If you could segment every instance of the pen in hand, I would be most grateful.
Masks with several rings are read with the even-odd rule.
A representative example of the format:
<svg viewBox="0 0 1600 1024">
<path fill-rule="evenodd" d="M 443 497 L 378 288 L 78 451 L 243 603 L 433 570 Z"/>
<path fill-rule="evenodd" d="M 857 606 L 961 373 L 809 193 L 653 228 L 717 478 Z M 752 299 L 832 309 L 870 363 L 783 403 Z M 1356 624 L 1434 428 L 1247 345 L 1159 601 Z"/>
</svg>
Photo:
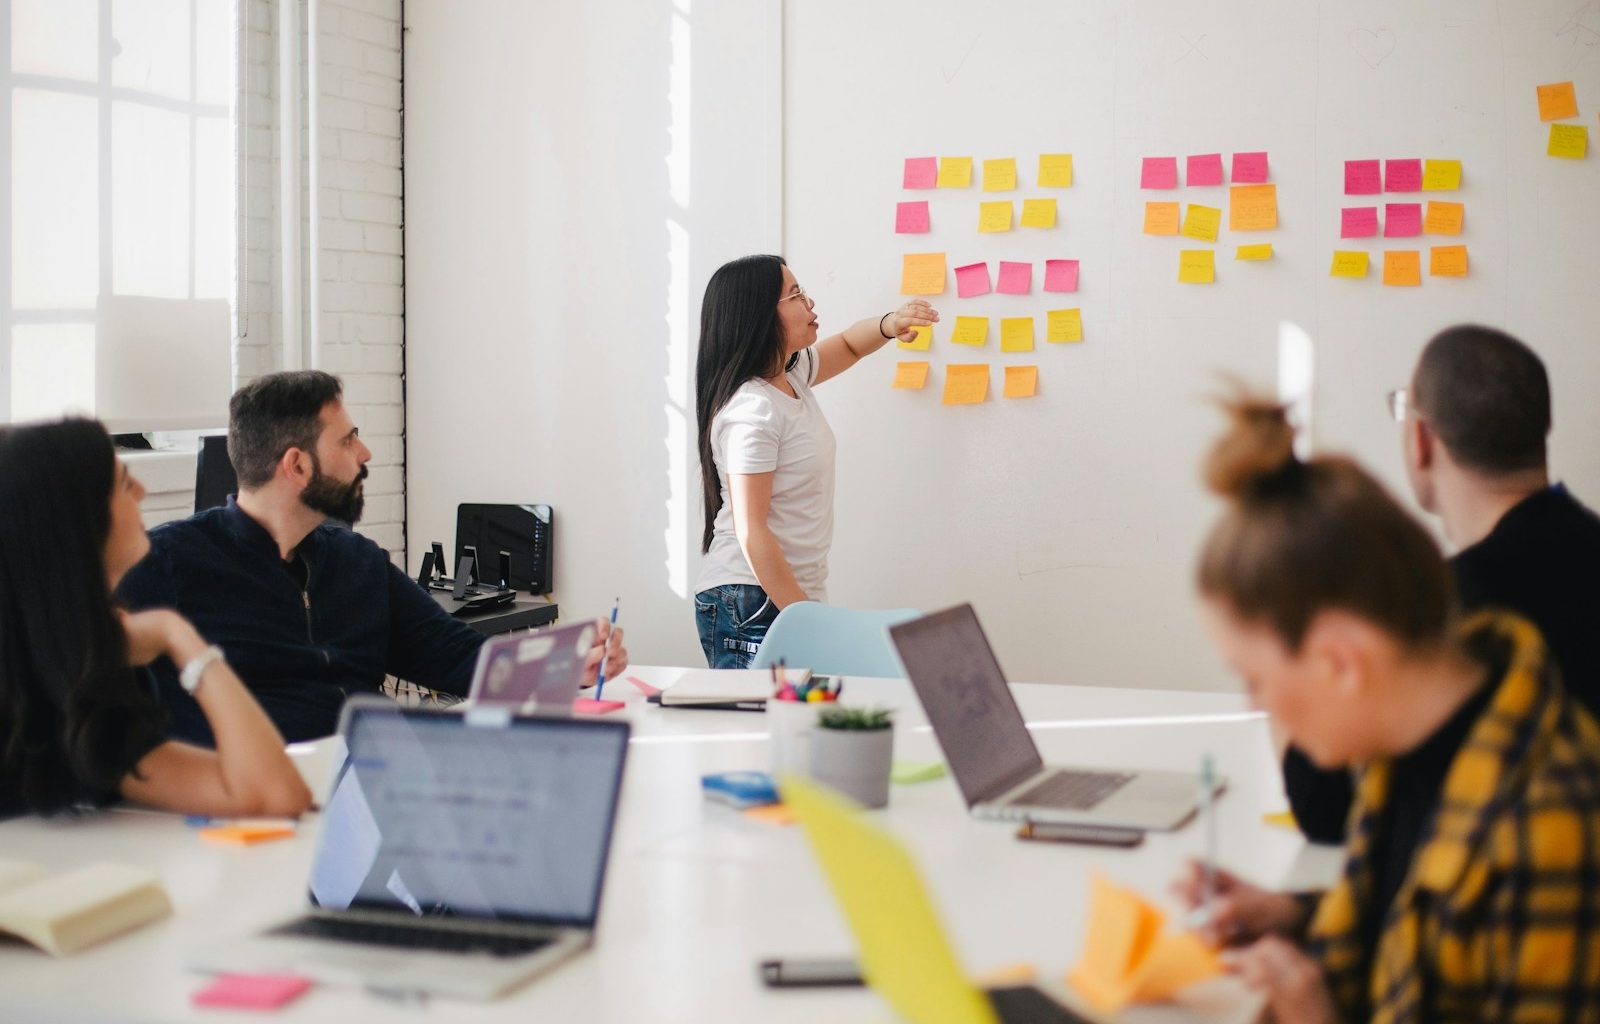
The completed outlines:
<svg viewBox="0 0 1600 1024">
<path fill-rule="evenodd" d="M 602 656 L 597 669 L 597 678 L 595 698 L 597 701 L 602 699 L 606 668 L 606 661 L 610 640 L 609 634 L 606 643 L 602 648 Z M 610 615 L 610 623 L 614 631 L 617 620 L 620 601 L 620 597 L 616 597 Z"/>
</svg>

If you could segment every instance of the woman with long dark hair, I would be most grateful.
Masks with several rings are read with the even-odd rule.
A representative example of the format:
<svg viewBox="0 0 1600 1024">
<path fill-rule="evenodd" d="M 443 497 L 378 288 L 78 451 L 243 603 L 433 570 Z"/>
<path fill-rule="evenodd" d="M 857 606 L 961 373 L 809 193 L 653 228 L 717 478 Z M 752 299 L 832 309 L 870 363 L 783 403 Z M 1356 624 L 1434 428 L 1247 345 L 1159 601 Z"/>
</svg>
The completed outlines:
<svg viewBox="0 0 1600 1024">
<path fill-rule="evenodd" d="M 128 613 L 115 607 L 111 594 L 118 581 L 150 548 L 138 509 L 145 490 L 120 461 L 104 428 L 93 420 L 70 419 L 61 422 L 0 428 L 0 817 L 25 812 L 49 814 L 80 804 L 104 803 L 120 796 L 165 809 L 207 815 L 297 815 L 308 807 L 311 796 L 284 750 L 282 738 L 215 647 L 210 647 L 186 621 L 170 609 Z M 161 657 L 170 658 L 204 711 L 217 738 L 215 751 L 163 739 L 164 716 L 143 666 Z"/>
<path fill-rule="evenodd" d="M 706 518 L 702 541 L 704 559 L 696 591 L 696 620 L 704 655 L 712 668 L 745 668 L 781 608 L 798 601 L 826 599 L 827 556 L 831 546 L 835 439 L 811 390 L 895 339 L 909 340 L 914 328 L 938 321 L 938 315 L 924 300 L 913 300 L 880 317 L 864 319 L 819 342 L 814 304 L 780 256 L 753 255 L 725 264 L 711 277 L 704 297 L 697 363 L 696 412 Z"/>
</svg>

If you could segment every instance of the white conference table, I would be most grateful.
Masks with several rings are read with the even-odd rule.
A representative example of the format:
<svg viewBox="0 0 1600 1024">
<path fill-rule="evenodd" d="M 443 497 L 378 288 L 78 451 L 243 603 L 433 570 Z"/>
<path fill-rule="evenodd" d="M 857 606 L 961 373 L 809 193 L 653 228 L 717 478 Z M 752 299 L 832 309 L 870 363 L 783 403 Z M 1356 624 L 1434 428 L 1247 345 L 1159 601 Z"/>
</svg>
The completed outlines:
<svg viewBox="0 0 1600 1024">
<path fill-rule="evenodd" d="M 634 733 L 595 947 L 505 998 L 485 1005 L 437 999 L 399 1003 L 358 990 L 319 986 L 276 1015 L 284 1020 L 340 1022 L 439 1019 L 474 1021 L 893 1021 L 889 1005 L 865 989 L 767 990 L 759 982 L 755 965 L 761 958 L 848 955 L 853 948 L 846 926 L 798 828 L 759 823 L 701 797 L 699 778 L 707 772 L 768 766 L 764 715 L 749 712 L 664 709 L 648 705 L 628 677 L 668 686 L 681 669 L 634 666 L 606 687 L 607 698 L 625 699 Z M 189 999 L 207 980 L 183 969 L 186 952 L 291 915 L 302 907 L 319 817 L 308 815 L 295 838 L 242 849 L 206 844 L 176 815 L 115 809 L 81 819 L 0 821 L 0 858 L 30 860 L 63 869 L 102 859 L 144 865 L 160 873 L 176 906 L 172 917 L 72 957 L 56 960 L 18 943 L 0 943 L 0 1019 L 35 1021 L 217 1021 L 261 1016 L 194 1008 Z M 1174 910 L 1166 889 L 1184 858 L 1202 852 L 1203 830 L 1194 824 L 1130 850 L 1015 840 L 1012 826 L 969 819 L 950 776 L 892 790 L 889 808 L 871 814 L 909 844 L 965 965 L 974 974 L 1023 961 L 1037 966 L 1042 987 L 1054 988 L 1080 951 L 1090 873 L 1096 869 Z M 1262 884 L 1292 888 L 1323 884 L 1337 871 L 1338 851 L 1306 845 L 1294 832 L 1263 822 L 1263 814 L 1285 806 L 1265 722 L 1237 695 L 1018 683 L 1013 689 L 1045 759 L 1054 763 L 1194 771 L 1206 750 L 1215 754 L 1229 787 L 1218 803 L 1222 864 Z M 898 680 L 848 679 L 844 702 L 895 707 L 897 760 L 938 760 L 939 750 L 908 684 Z M 1132 1013 L 1130 1020 L 1191 1020 L 1186 1008 L 1167 1006 Z"/>
</svg>

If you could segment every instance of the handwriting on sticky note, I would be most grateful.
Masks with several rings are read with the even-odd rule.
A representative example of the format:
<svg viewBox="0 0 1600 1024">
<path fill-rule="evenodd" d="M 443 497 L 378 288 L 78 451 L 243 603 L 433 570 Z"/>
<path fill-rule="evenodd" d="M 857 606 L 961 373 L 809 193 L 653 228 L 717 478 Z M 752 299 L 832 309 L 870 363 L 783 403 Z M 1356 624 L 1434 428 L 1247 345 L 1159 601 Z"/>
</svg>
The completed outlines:
<svg viewBox="0 0 1600 1024">
<path fill-rule="evenodd" d="M 945 384 L 942 401 L 943 405 L 978 404 L 987 400 L 989 381 L 989 364 L 951 364 L 946 367 Z"/>
<path fill-rule="evenodd" d="M 921 390 L 926 384 L 930 364 L 925 361 L 903 361 L 896 364 L 896 369 L 892 384 L 892 389 L 899 390 Z"/>
<path fill-rule="evenodd" d="M 1466 245 L 1449 245 L 1430 248 L 1430 275 L 1442 277 L 1463 277 L 1468 275 L 1468 254 Z"/>
<path fill-rule="evenodd" d="M 930 229 L 929 203 L 925 201 L 897 202 L 896 221 L 896 233 L 927 233 Z"/>
<path fill-rule="evenodd" d="M 1278 210 L 1275 184 L 1233 186 L 1230 190 L 1230 213 L 1229 224 L 1230 230 L 1240 231 L 1276 229 L 1278 221 Z"/>
<path fill-rule="evenodd" d="M 1233 154 L 1232 161 L 1231 180 L 1236 184 L 1257 184 L 1267 182 L 1269 177 L 1268 154 L 1262 150 L 1258 152 L 1237 152 Z"/>
<path fill-rule="evenodd" d="M 1047 343 L 1066 343 L 1083 341 L 1084 335 L 1080 308 L 1049 310 L 1047 314 Z"/>
<path fill-rule="evenodd" d="M 910 339 L 897 341 L 897 347 L 902 350 L 913 351 L 927 351 L 931 349 L 932 335 L 932 325 L 912 327 L 912 335 Z"/>
<path fill-rule="evenodd" d="M 1072 183 L 1073 158 L 1071 154 L 1041 154 L 1039 158 L 1038 183 L 1039 187 L 1070 187 Z"/>
<path fill-rule="evenodd" d="M 1369 254 L 1363 251 L 1334 251 L 1330 272 L 1330 276 L 1352 278 L 1363 278 L 1367 276 L 1369 261 Z"/>
<path fill-rule="evenodd" d="M 958 297 L 967 298 L 989 294 L 992 289 L 987 263 L 974 263 L 955 268 Z"/>
<path fill-rule="evenodd" d="M 1052 259 L 1046 261 L 1046 270 L 1043 290 L 1047 292 L 1077 292 L 1079 283 L 1079 261 L 1075 259 Z"/>
<path fill-rule="evenodd" d="M 1566 81 L 1536 86 L 1536 93 L 1540 119 L 1546 121 L 1574 118 L 1579 116 L 1573 81 Z"/>
<path fill-rule="evenodd" d="M 1221 209 L 1191 203 L 1187 208 L 1180 234 L 1198 240 L 1215 242 L 1221 218 Z"/>
<path fill-rule="evenodd" d="M 1056 226 L 1057 214 L 1057 201 L 1053 198 L 1046 199 L 1024 199 L 1020 224 L 1024 227 L 1049 228 Z"/>
<path fill-rule="evenodd" d="M 1116 885 L 1097 871 L 1092 877 L 1088 918 L 1081 958 L 1065 980 L 1100 1013 L 1114 1013 L 1133 1003 L 1155 1003 L 1167 1000 L 1183 988 L 1223 972 L 1222 959 L 1193 931 L 1165 931 L 1165 916 L 1135 891 Z"/>
<path fill-rule="evenodd" d="M 1588 135 L 1586 125 L 1551 124 L 1547 149 L 1547 156 L 1569 159 L 1584 159 L 1586 152 Z"/>
<path fill-rule="evenodd" d="M 1350 195 L 1375 194 L 1381 192 L 1380 160 L 1349 160 L 1345 162 L 1345 194 Z"/>
<path fill-rule="evenodd" d="M 1210 284 L 1215 281 L 1214 254 L 1213 250 L 1182 250 L 1180 254 L 1179 274 L 1178 279 L 1180 283 Z"/>
<path fill-rule="evenodd" d="M 1341 210 L 1341 238 L 1354 238 L 1369 237 L 1377 234 L 1379 229 L 1377 207 L 1346 207 Z"/>
<path fill-rule="evenodd" d="M 1384 252 L 1383 284 L 1387 286 L 1416 286 L 1421 284 L 1420 252 L 1416 250 L 1392 250 Z"/>
<path fill-rule="evenodd" d="M 968 188 L 971 184 L 973 162 L 971 157 L 940 157 L 938 163 L 937 188 Z"/>
<path fill-rule="evenodd" d="M 1014 206 L 1011 201 L 991 201 L 980 203 L 979 232 L 984 233 L 1007 232 L 1012 230 Z"/>
<path fill-rule="evenodd" d="M 934 157 L 914 157 L 905 159 L 902 187 L 906 189 L 928 189 L 936 187 L 938 180 L 938 160 Z"/>
<path fill-rule="evenodd" d="M 1418 159 L 1395 159 L 1384 161 L 1384 191 L 1405 193 L 1420 191 L 1422 186 L 1422 161 Z"/>
<path fill-rule="evenodd" d="M 1424 165 L 1422 187 L 1423 191 L 1455 190 L 1460 188 L 1462 165 L 1460 160 L 1440 159 L 1426 159 Z"/>
<path fill-rule="evenodd" d="M 1002 294 L 1025 295 L 1031 293 L 1032 273 L 1032 264 L 1027 262 L 1000 261 L 997 291 Z"/>
<path fill-rule="evenodd" d="M 1003 397 L 1008 399 L 1033 397 L 1037 395 L 1038 375 L 1038 367 L 1035 365 L 1005 366 L 1003 385 Z"/>
<path fill-rule="evenodd" d="M 1025 352 L 1034 350 L 1035 335 L 1033 317 L 1014 317 L 1001 319 L 1001 352 Z"/>
<path fill-rule="evenodd" d="M 1260 243 L 1262 244 L 1241 245 L 1237 247 L 1235 259 L 1239 261 L 1259 261 L 1270 260 L 1273 254 L 1271 243 Z"/>
<path fill-rule="evenodd" d="M 1015 158 L 1001 158 L 999 159 L 984 159 L 983 164 L 983 191 L 987 192 L 1015 190 L 1017 186 L 1017 171 Z"/>
<path fill-rule="evenodd" d="M 1176 157 L 1145 157 L 1142 162 L 1141 189 L 1173 189 L 1178 187 Z"/>
<path fill-rule="evenodd" d="M 945 293 L 946 258 L 944 253 L 904 254 L 901 289 L 901 295 L 935 295 Z"/>
<path fill-rule="evenodd" d="M 1180 202 L 1146 202 L 1145 207 L 1144 233 L 1155 235 L 1178 235 L 1180 228 Z"/>
<path fill-rule="evenodd" d="M 1224 177 L 1222 157 L 1220 153 L 1189 155 L 1186 161 L 1186 181 L 1188 186 L 1216 186 L 1224 184 Z"/>
<path fill-rule="evenodd" d="M 1428 235 L 1448 235 L 1452 236 L 1461 234 L 1464 216 L 1464 204 L 1444 201 L 1428 201 L 1423 228 Z"/>
<path fill-rule="evenodd" d="M 1385 205 L 1384 224 L 1384 237 L 1413 237 L 1422 233 L 1422 208 L 1420 203 L 1390 203 Z"/>
<path fill-rule="evenodd" d="M 986 344 L 988 325 L 989 321 L 987 317 L 958 316 L 950 339 L 953 343 L 974 346 L 982 346 Z"/>
</svg>

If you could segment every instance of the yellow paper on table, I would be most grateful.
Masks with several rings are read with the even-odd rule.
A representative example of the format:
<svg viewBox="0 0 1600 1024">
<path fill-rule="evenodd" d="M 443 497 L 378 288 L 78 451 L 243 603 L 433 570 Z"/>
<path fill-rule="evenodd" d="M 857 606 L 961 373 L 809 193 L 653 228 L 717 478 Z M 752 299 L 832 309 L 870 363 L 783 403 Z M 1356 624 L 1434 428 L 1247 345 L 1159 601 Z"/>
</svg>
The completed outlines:
<svg viewBox="0 0 1600 1024">
<path fill-rule="evenodd" d="M 1273 253 L 1271 243 L 1260 243 L 1262 244 L 1241 245 L 1237 247 L 1235 261 L 1258 261 L 1271 260 Z"/>
<path fill-rule="evenodd" d="M 968 188 L 971 183 L 973 162 L 971 157 L 940 157 L 939 161 L 936 188 Z"/>
<path fill-rule="evenodd" d="M 1567 81 L 1536 86 L 1536 91 L 1541 122 L 1578 117 L 1578 111 L 1573 82 Z"/>
<path fill-rule="evenodd" d="M 1221 209 L 1191 203 L 1188 207 L 1181 230 L 1183 236 L 1210 242 L 1216 242 L 1221 218 Z"/>
<path fill-rule="evenodd" d="M 1230 187 L 1229 230 L 1268 230 L 1277 228 L 1276 184 L 1257 184 Z"/>
<path fill-rule="evenodd" d="M 920 390 L 925 386 L 929 371 L 929 363 L 925 361 L 907 362 L 896 363 L 896 370 L 891 389 Z"/>
<path fill-rule="evenodd" d="M 1134 891 L 1117 885 L 1098 873 L 1093 876 L 1089 916 L 1082 958 L 1065 979 L 1098 1011 L 1112 1013 L 1134 1003 L 1166 1001 L 1185 987 L 1221 973 L 1224 967 L 1218 954 L 1191 932 L 1163 933 L 1164 915 Z"/>
<path fill-rule="evenodd" d="M 1464 204 L 1452 202 L 1429 201 L 1424 220 L 1424 230 L 1426 234 L 1447 235 L 1457 235 L 1461 234 L 1464 215 Z"/>
<path fill-rule="evenodd" d="M 989 364 L 951 364 L 946 367 L 945 385 L 942 405 L 976 404 L 986 401 L 989 382 Z"/>
<path fill-rule="evenodd" d="M 1001 318 L 1001 352 L 1022 352 L 1033 351 L 1035 339 L 1033 317 L 1017 317 L 1013 318 Z"/>
<path fill-rule="evenodd" d="M 1014 206 L 1011 201 L 980 202 L 980 212 L 979 229 L 980 233 L 1006 232 L 1012 230 Z"/>
<path fill-rule="evenodd" d="M 1363 278 L 1367 276 L 1369 261 L 1369 253 L 1362 251 L 1334 251 L 1330 272 L 1330 276 L 1352 278 Z"/>
<path fill-rule="evenodd" d="M 904 254 L 901 290 L 902 295 L 935 295 L 944 293 L 946 285 L 946 255 L 942 253 Z"/>
<path fill-rule="evenodd" d="M 1210 250 L 1182 250 L 1180 254 L 1179 283 L 1213 283 L 1215 279 L 1214 272 L 1214 252 Z"/>
<path fill-rule="evenodd" d="M 1463 245 L 1439 246 L 1430 248 L 1430 275 L 1444 277 L 1467 277 L 1469 265 L 1467 246 Z"/>
<path fill-rule="evenodd" d="M 1384 252 L 1383 284 L 1389 286 L 1415 286 L 1421 284 L 1420 252 L 1416 250 L 1392 250 Z"/>
<path fill-rule="evenodd" d="M 1177 235 L 1179 231 L 1179 202 L 1146 202 L 1143 233 L 1155 235 Z"/>
<path fill-rule="evenodd" d="M 1291 810 L 1265 813 L 1262 818 L 1263 823 L 1276 827 L 1298 832 L 1299 828 L 1298 822 Z"/>
<path fill-rule="evenodd" d="M 1570 159 L 1582 159 L 1586 156 L 1587 140 L 1587 128 L 1582 125 L 1551 124 L 1547 152 L 1548 156 Z"/>
<path fill-rule="evenodd" d="M 1021 226 L 1028 227 L 1050 228 L 1056 226 L 1057 216 L 1057 201 L 1053 198 L 1046 199 L 1024 199 L 1021 217 Z"/>
<path fill-rule="evenodd" d="M 986 344 L 988 325 L 988 318 L 984 317 L 964 316 L 958 316 L 950 339 L 952 343 L 973 346 L 982 346 Z"/>
<path fill-rule="evenodd" d="M 1077 342 L 1083 340 L 1083 329 L 1080 308 L 1052 310 L 1047 312 L 1047 342 L 1056 343 Z"/>
<path fill-rule="evenodd" d="M 1003 397 L 1008 399 L 1033 397 L 1037 394 L 1038 368 L 1035 364 L 1023 366 L 1006 366 L 1004 372 Z"/>
<path fill-rule="evenodd" d="M 1015 158 L 1002 158 L 983 160 L 983 178 L 982 189 L 986 192 L 1014 190 L 1017 186 L 1017 173 Z"/>
<path fill-rule="evenodd" d="M 1039 158 L 1038 180 L 1037 184 L 1041 187 L 1070 187 L 1072 183 L 1073 159 L 1071 154 L 1042 154 Z"/>
<path fill-rule="evenodd" d="M 932 333 L 931 325 L 925 326 L 913 326 L 912 331 L 912 338 L 908 340 L 897 341 L 897 347 L 902 350 L 917 351 L 927 351 L 931 349 Z"/>
<path fill-rule="evenodd" d="M 1462 171 L 1461 160 L 1425 159 L 1422 187 L 1423 191 L 1450 190 L 1459 189 Z"/>
</svg>

